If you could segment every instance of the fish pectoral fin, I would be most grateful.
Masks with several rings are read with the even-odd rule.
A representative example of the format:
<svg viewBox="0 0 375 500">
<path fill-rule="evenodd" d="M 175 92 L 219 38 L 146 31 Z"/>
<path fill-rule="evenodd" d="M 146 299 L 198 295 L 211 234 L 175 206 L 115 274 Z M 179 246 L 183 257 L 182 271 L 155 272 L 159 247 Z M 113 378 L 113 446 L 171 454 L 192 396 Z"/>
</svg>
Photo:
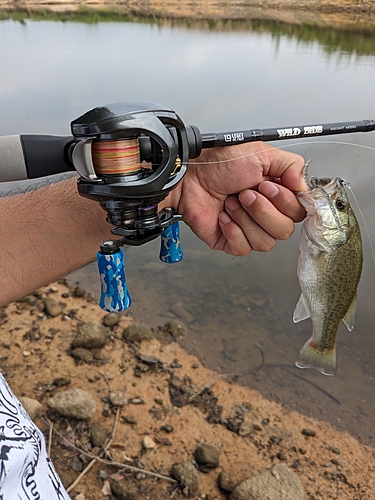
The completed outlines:
<svg viewBox="0 0 375 500">
<path fill-rule="evenodd" d="M 294 311 L 293 316 L 293 322 L 296 323 L 300 321 L 304 320 L 310 317 L 310 313 L 308 309 L 306 300 L 303 294 L 301 294 Z"/>
<path fill-rule="evenodd" d="M 355 318 L 357 303 L 357 296 L 355 295 L 350 306 L 343 319 L 343 321 L 349 331 L 353 331 L 352 330 L 354 326 Z"/>
</svg>

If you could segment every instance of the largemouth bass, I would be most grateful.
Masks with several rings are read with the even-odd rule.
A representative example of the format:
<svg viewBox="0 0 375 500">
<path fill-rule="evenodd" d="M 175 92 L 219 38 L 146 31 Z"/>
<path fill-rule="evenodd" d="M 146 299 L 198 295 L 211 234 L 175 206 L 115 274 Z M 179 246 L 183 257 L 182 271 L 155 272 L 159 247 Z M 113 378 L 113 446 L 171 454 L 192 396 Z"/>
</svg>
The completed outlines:
<svg viewBox="0 0 375 500">
<path fill-rule="evenodd" d="M 304 345 L 299 353 L 295 365 L 300 368 L 315 368 L 325 375 L 333 375 L 336 371 L 336 352 L 335 339 L 340 320 L 344 322 L 349 331 L 353 329 L 356 310 L 357 289 L 362 270 L 362 245 L 359 225 L 349 202 L 342 178 L 312 178 L 307 181 L 309 191 L 297 193 L 297 197 L 307 212 L 301 231 L 299 250 L 298 275 L 301 291 L 301 295 L 294 312 L 293 321 L 298 322 L 311 317 L 313 328 L 312 336 Z"/>
</svg>

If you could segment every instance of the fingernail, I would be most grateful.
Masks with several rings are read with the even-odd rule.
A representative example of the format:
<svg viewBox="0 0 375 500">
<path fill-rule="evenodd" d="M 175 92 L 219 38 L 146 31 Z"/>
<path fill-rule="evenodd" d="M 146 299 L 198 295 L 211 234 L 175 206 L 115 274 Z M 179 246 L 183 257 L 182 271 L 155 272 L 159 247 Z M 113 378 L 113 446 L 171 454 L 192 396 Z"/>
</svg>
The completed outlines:
<svg viewBox="0 0 375 500">
<path fill-rule="evenodd" d="M 263 194 L 268 198 L 272 198 L 277 195 L 278 195 L 280 191 L 278 185 L 272 182 L 265 182 L 259 185 L 259 191 Z"/>
<path fill-rule="evenodd" d="M 234 211 L 241 207 L 240 203 L 236 197 L 231 197 L 227 199 L 225 204 L 226 208 L 230 211 Z"/>
<path fill-rule="evenodd" d="M 240 194 L 240 200 L 242 205 L 246 207 L 252 204 L 256 199 L 256 194 L 251 190 L 246 190 Z"/>
<path fill-rule="evenodd" d="M 221 223 L 226 224 L 227 224 L 232 220 L 226 212 L 221 212 L 219 215 L 219 219 Z"/>
</svg>

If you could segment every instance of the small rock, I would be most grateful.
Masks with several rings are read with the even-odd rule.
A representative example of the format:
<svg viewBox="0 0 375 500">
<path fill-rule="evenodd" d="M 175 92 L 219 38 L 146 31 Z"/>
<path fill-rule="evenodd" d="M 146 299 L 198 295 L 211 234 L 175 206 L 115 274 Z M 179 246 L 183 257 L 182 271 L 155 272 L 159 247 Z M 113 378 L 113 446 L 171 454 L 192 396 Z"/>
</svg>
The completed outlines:
<svg viewBox="0 0 375 500">
<path fill-rule="evenodd" d="M 331 447 L 331 451 L 336 454 L 341 454 L 341 452 L 340 448 L 336 447 Z"/>
<path fill-rule="evenodd" d="M 103 426 L 99 422 L 95 422 L 91 425 L 90 432 L 91 442 L 94 447 L 102 447 L 107 436 L 107 433 Z"/>
<path fill-rule="evenodd" d="M 144 340 L 150 339 L 154 337 L 150 329 L 141 324 L 137 323 L 133 323 L 133 324 L 129 326 L 124 329 L 122 335 L 125 341 L 132 342 L 140 342 Z"/>
<path fill-rule="evenodd" d="M 93 360 L 93 353 L 88 349 L 80 347 L 77 347 L 71 351 L 71 355 L 74 359 L 83 361 L 86 363 L 88 363 Z"/>
<path fill-rule="evenodd" d="M 71 383 L 71 379 L 67 377 L 58 377 L 60 378 L 55 378 L 52 383 L 54 385 L 57 387 L 61 387 L 69 385 Z"/>
<path fill-rule="evenodd" d="M 172 335 L 173 338 L 177 339 L 185 335 L 186 330 L 185 326 L 181 323 L 176 321 L 171 321 L 167 323 L 166 323 L 164 327 L 165 330 Z"/>
<path fill-rule="evenodd" d="M 302 434 L 308 436 L 312 437 L 316 436 L 316 431 L 311 429 L 305 428 L 301 430 Z"/>
<path fill-rule="evenodd" d="M 138 357 L 142 364 L 145 364 L 151 366 L 155 366 L 159 361 L 159 359 L 154 356 L 152 356 L 144 354 L 141 353 Z"/>
<path fill-rule="evenodd" d="M 137 405 L 145 404 L 145 401 L 143 399 L 139 398 L 133 398 L 129 400 L 129 403 Z"/>
<path fill-rule="evenodd" d="M 169 424 L 166 424 L 164 425 L 159 429 L 165 432 L 170 433 L 174 431 L 174 429 L 173 425 Z"/>
<path fill-rule="evenodd" d="M 62 309 L 60 305 L 52 298 L 47 298 L 45 301 L 45 312 L 51 317 L 55 317 L 61 314 L 62 313 Z"/>
<path fill-rule="evenodd" d="M 128 480 L 115 481 L 111 482 L 111 490 L 113 495 L 119 500 L 139 500 L 140 496 L 140 493 L 137 486 L 134 483 L 127 479 Z"/>
<path fill-rule="evenodd" d="M 118 324 L 121 318 L 122 317 L 120 313 L 116 312 L 112 312 L 114 313 L 109 313 L 104 316 L 102 320 L 103 325 L 107 327 L 112 327 Z"/>
<path fill-rule="evenodd" d="M 126 415 L 122 417 L 122 419 L 124 422 L 132 425 L 137 424 L 137 421 L 135 417 L 131 415 Z"/>
<path fill-rule="evenodd" d="M 60 391 L 48 400 L 48 406 L 60 414 L 67 417 L 71 417 L 79 419 L 88 419 L 92 417 L 96 410 L 96 404 L 92 395 L 85 391 L 77 388 Z"/>
<path fill-rule="evenodd" d="M 237 433 L 238 435 L 243 437 L 247 436 L 253 431 L 254 427 L 253 423 L 250 421 L 246 419 L 240 424 L 240 425 L 237 431 Z"/>
<path fill-rule="evenodd" d="M 228 493 L 231 493 L 234 489 L 236 485 L 232 479 L 229 475 L 225 470 L 224 470 L 219 473 L 217 481 L 218 481 L 218 485 L 220 489 Z"/>
<path fill-rule="evenodd" d="M 76 286 L 73 291 L 73 295 L 74 297 L 79 298 L 84 297 L 86 291 L 83 287 L 79 286 Z"/>
<path fill-rule="evenodd" d="M 198 472 L 194 466 L 190 461 L 185 461 L 173 465 L 171 470 L 171 474 L 173 478 L 177 480 L 183 489 L 186 488 L 189 494 L 193 494 L 197 492 L 199 488 L 199 479 Z"/>
<path fill-rule="evenodd" d="M 101 348 L 105 346 L 108 340 L 108 334 L 107 330 L 101 323 L 97 322 L 89 322 L 82 325 L 79 329 L 77 334 L 73 340 L 71 345 L 72 349 L 79 347 L 89 349 Z"/>
<path fill-rule="evenodd" d="M 287 460 L 288 457 L 285 451 L 284 450 L 280 450 L 277 454 L 277 457 L 278 459 L 283 461 Z"/>
<path fill-rule="evenodd" d="M 161 398 L 156 397 L 155 399 L 154 397 L 154 402 L 157 404 L 162 406 L 163 404 L 163 399 Z"/>
<path fill-rule="evenodd" d="M 38 417 L 41 413 L 42 409 L 42 405 L 37 400 L 23 396 L 20 396 L 18 399 L 32 420 L 33 420 Z"/>
<path fill-rule="evenodd" d="M 284 464 L 278 463 L 273 466 L 261 475 L 255 476 L 237 485 L 230 495 L 230 500 L 304 500 L 304 490 L 301 481 L 295 473 Z"/>
<path fill-rule="evenodd" d="M 23 354 L 24 357 L 29 357 L 31 354 L 31 352 L 29 351 L 24 351 Z"/>
<path fill-rule="evenodd" d="M 143 448 L 148 449 L 154 449 L 156 446 L 156 444 L 150 436 L 146 435 L 143 440 L 142 444 Z"/>
<path fill-rule="evenodd" d="M 125 392 L 121 391 L 111 391 L 108 398 L 110 403 L 114 406 L 119 407 L 121 407 L 127 404 L 127 397 Z"/>
<path fill-rule="evenodd" d="M 197 463 L 205 469 L 210 469 L 218 467 L 219 463 L 220 452 L 214 446 L 207 444 L 201 444 L 195 451 L 194 455 Z"/>
</svg>

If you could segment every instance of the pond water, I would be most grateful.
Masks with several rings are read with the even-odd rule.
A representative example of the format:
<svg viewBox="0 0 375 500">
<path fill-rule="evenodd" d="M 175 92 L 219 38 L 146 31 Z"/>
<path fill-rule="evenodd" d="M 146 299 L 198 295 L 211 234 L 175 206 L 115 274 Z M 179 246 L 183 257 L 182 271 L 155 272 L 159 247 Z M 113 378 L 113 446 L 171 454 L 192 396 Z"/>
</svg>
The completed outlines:
<svg viewBox="0 0 375 500">
<path fill-rule="evenodd" d="M 159 102 L 175 109 L 185 122 L 198 125 L 202 132 L 221 131 L 367 119 L 375 119 L 374 99 L 375 79 L 375 39 L 362 33 L 339 33 L 303 27 L 298 29 L 276 24 L 245 23 L 226 25 L 224 30 L 208 29 L 205 25 L 115 21 L 90 23 L 23 19 L 21 23 L 5 17 L 0 23 L 0 134 L 42 133 L 68 135 L 70 121 L 96 106 L 117 101 L 142 100 Z M 310 334 L 310 320 L 295 325 L 291 318 L 299 295 L 296 273 L 299 228 L 290 240 L 279 243 L 272 252 L 236 259 L 211 251 L 183 226 L 182 239 L 185 257 L 180 264 L 168 267 L 158 262 L 158 244 L 154 242 L 127 251 L 127 281 L 133 301 L 129 314 L 156 328 L 173 318 L 184 322 L 189 329 L 183 343 L 210 367 L 224 373 L 237 373 L 239 383 L 246 384 L 288 407 L 327 421 L 352 433 L 365 443 L 374 445 L 375 381 L 375 267 L 366 233 L 363 228 L 365 263 L 359 290 L 356 327 L 350 334 L 342 324 L 337 335 L 338 371 L 336 377 L 326 377 L 315 371 L 294 368 L 295 355 Z M 371 239 L 375 243 L 375 136 L 375 132 L 277 144 L 313 160 L 309 173 L 319 176 L 339 175 L 350 182 L 361 206 Z M 91 265 L 69 277 L 72 283 L 79 281 L 90 291 L 98 293 L 97 267 Z M 265 356 L 265 365 L 252 377 L 261 360 L 257 343 L 261 345 Z"/>
</svg>

